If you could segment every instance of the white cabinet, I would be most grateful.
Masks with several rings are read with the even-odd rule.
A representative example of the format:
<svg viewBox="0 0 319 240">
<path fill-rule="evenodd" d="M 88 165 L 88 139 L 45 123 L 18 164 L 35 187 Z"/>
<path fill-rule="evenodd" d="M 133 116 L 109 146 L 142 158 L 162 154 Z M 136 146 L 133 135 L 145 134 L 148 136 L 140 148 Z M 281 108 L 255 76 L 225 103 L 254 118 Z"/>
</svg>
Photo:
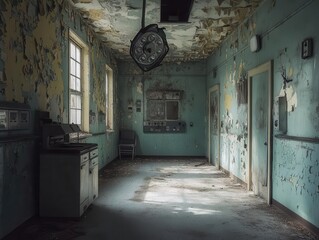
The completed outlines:
<svg viewBox="0 0 319 240">
<path fill-rule="evenodd" d="M 84 153 L 80 152 L 64 150 L 65 151 L 59 151 L 55 149 L 55 150 L 43 152 L 40 156 L 40 188 L 39 215 L 45 217 L 80 217 L 86 209 L 91 203 L 90 196 L 94 190 L 92 192 L 92 184 L 90 169 L 90 155 L 95 149 Z"/>
<path fill-rule="evenodd" d="M 89 204 L 93 204 L 92 203 L 98 196 L 98 157 L 97 157 L 90 159 L 89 179 Z"/>
</svg>

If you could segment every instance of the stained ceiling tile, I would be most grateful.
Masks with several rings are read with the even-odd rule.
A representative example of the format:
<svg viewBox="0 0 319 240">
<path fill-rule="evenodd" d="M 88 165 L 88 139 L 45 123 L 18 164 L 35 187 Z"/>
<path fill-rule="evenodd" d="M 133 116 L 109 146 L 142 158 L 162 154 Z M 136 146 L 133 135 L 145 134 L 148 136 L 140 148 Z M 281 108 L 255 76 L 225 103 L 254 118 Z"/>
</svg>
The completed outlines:
<svg viewBox="0 0 319 240">
<path fill-rule="evenodd" d="M 161 0 L 147 0 L 145 12 L 145 26 L 156 23 L 160 27 L 164 27 L 170 49 L 165 59 L 167 61 L 187 61 L 207 58 L 235 28 L 247 18 L 258 7 L 262 0 L 194 0 L 188 21 L 188 23 L 160 23 L 161 9 Z M 131 41 L 142 26 L 142 12 L 143 0 L 69 0 L 72 5 L 85 16 L 84 20 L 89 22 L 95 32 L 102 40 L 115 54 L 120 59 L 126 59 L 130 58 L 129 51 Z"/>
</svg>

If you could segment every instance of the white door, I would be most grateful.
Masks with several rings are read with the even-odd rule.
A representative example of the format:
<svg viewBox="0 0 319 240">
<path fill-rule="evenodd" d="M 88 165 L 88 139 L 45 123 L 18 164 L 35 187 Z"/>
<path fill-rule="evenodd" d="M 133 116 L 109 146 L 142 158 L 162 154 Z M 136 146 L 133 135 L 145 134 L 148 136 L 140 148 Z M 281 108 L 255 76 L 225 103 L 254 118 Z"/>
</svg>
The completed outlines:
<svg viewBox="0 0 319 240">
<path fill-rule="evenodd" d="M 248 99 L 249 116 L 248 117 L 248 132 L 249 142 L 248 146 L 249 162 L 249 172 L 248 189 L 265 199 L 270 205 L 271 201 L 271 190 L 272 144 L 271 134 L 272 132 L 272 66 L 272 60 L 253 69 L 248 72 L 248 90 L 249 94 Z"/>
<path fill-rule="evenodd" d="M 214 85 L 209 91 L 209 113 L 208 111 L 209 119 L 209 130 L 208 134 L 209 138 L 209 147 L 208 145 L 209 153 L 209 162 L 213 165 L 219 168 L 220 162 L 220 154 L 219 150 L 220 144 L 220 126 L 219 121 L 220 117 L 219 116 L 220 112 L 219 97 L 219 85 Z"/>
</svg>

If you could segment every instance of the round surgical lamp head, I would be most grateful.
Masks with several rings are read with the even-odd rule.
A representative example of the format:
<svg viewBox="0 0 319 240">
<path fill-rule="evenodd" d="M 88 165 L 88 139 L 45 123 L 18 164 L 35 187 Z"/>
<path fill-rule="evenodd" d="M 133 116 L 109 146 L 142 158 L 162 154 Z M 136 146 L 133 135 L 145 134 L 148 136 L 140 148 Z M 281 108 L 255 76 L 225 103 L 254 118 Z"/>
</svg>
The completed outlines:
<svg viewBox="0 0 319 240">
<path fill-rule="evenodd" d="M 166 55 L 168 53 L 169 49 L 165 34 L 162 28 L 158 28 L 158 24 L 151 24 L 141 29 L 134 38 L 131 42 L 130 53 L 131 56 L 140 68 L 144 71 L 148 71 L 160 65 L 160 64 Z"/>
</svg>

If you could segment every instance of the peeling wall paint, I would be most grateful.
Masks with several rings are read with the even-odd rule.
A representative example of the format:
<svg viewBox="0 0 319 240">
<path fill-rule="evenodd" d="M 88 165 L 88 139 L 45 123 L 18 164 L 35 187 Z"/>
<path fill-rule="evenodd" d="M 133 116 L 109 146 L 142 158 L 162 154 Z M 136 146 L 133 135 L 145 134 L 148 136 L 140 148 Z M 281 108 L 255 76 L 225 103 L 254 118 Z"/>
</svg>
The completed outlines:
<svg viewBox="0 0 319 240">
<path fill-rule="evenodd" d="M 319 164 L 319 144 L 314 144 L 299 142 L 288 142 L 284 140 L 275 140 L 275 154 L 280 157 L 281 161 L 276 161 L 273 167 L 274 181 L 273 180 L 274 188 L 274 196 L 279 196 L 282 203 L 289 206 L 292 210 L 299 213 L 304 218 L 315 222 L 319 220 L 319 211 L 317 207 L 319 200 L 319 170 L 318 172 Z M 293 196 L 293 201 L 291 201 L 291 196 Z"/>
<path fill-rule="evenodd" d="M 298 100 L 297 96 L 297 92 L 294 89 L 293 85 L 289 85 L 291 86 L 286 87 L 286 89 L 283 88 L 281 89 L 278 97 L 286 97 L 287 103 L 287 111 L 289 112 L 293 112 L 297 107 Z"/>
<path fill-rule="evenodd" d="M 27 103 L 31 108 L 31 119 L 33 128 L 35 111 L 48 111 L 53 121 L 68 123 L 69 95 L 69 56 L 68 52 L 69 42 L 68 34 L 70 29 L 86 43 L 89 49 L 89 88 L 90 92 L 89 99 L 89 109 L 90 131 L 92 136 L 82 141 L 86 142 L 97 143 L 99 150 L 99 169 L 117 157 L 117 148 L 119 121 L 117 75 L 117 63 L 107 46 L 96 37 L 94 31 L 68 1 L 54 1 L 50 0 L 32 1 L 25 1 L 19 0 L 13 1 L 5 0 L 0 2 L 0 101 Z M 4 174 L 4 188 L 7 196 L 2 197 L 0 208 L 0 238 L 36 213 L 35 204 L 36 204 L 35 183 L 30 181 L 35 179 L 37 166 L 35 165 L 38 153 L 34 151 L 34 141 L 25 140 L 20 142 L 13 142 L 9 144 L 0 143 L 0 148 L 5 159 Z M 106 134 L 105 113 L 105 84 L 106 64 L 113 69 L 114 89 L 114 131 Z"/>
<path fill-rule="evenodd" d="M 224 104 L 225 110 L 226 108 L 229 112 L 231 110 L 232 104 L 232 96 L 228 94 L 225 94 L 224 97 Z"/>
<path fill-rule="evenodd" d="M 47 12 L 47 16 L 37 16 L 39 15 L 29 16 L 23 9 L 27 9 L 28 3 L 24 2 L 14 7 L 8 3 L 6 6 L 7 11 L 3 12 L 3 16 L 6 20 L 4 34 L 4 48 L 10 51 L 12 54 L 6 54 L 5 63 L 6 88 L 5 97 L 6 101 L 16 101 L 29 103 L 33 100 L 31 95 L 27 96 L 28 92 L 34 91 L 36 96 L 41 100 L 36 103 L 41 111 L 50 108 L 50 103 L 49 99 L 55 98 L 56 102 L 60 102 L 59 109 L 59 114 L 62 115 L 63 109 L 63 95 L 61 100 L 57 97 L 63 90 L 63 83 L 61 67 L 61 39 L 56 38 L 59 25 L 52 19 L 56 19 L 59 12 L 58 8 Z M 19 21 L 14 17 L 19 15 Z M 45 30 L 46 34 L 42 35 Z"/>
<path fill-rule="evenodd" d="M 318 95 L 319 89 L 319 83 L 318 78 L 319 70 L 317 66 L 318 56 L 318 46 L 315 46 L 313 58 L 301 59 L 301 42 L 306 38 L 319 39 L 319 34 L 316 28 L 316 11 L 319 7 L 319 1 L 276 1 L 266 0 L 256 13 L 244 22 L 233 35 L 228 37 L 220 47 L 218 52 L 214 53 L 207 61 L 207 88 L 217 83 L 222 86 L 221 91 L 221 166 L 239 178 L 247 183 L 248 179 L 247 165 L 248 161 L 247 150 L 247 103 L 239 104 L 239 95 L 237 89 L 238 79 L 245 78 L 245 72 L 272 59 L 274 63 L 274 76 L 273 103 L 276 97 L 286 95 L 288 104 L 287 115 L 288 130 L 286 135 L 309 138 L 318 139 L 319 133 L 319 99 Z M 319 227 L 319 213 L 316 206 L 319 201 L 318 197 L 319 181 L 318 177 L 319 167 L 318 162 L 319 156 L 318 143 L 308 143 L 304 141 L 294 141 L 286 139 L 280 139 L 275 136 L 277 133 L 273 131 L 273 198 L 317 227 Z M 249 39 L 254 34 L 262 34 L 262 49 L 256 53 L 250 53 L 249 48 Z M 284 77 L 292 82 L 284 82 Z M 229 97 L 224 96 L 232 96 L 231 101 Z"/>
</svg>

